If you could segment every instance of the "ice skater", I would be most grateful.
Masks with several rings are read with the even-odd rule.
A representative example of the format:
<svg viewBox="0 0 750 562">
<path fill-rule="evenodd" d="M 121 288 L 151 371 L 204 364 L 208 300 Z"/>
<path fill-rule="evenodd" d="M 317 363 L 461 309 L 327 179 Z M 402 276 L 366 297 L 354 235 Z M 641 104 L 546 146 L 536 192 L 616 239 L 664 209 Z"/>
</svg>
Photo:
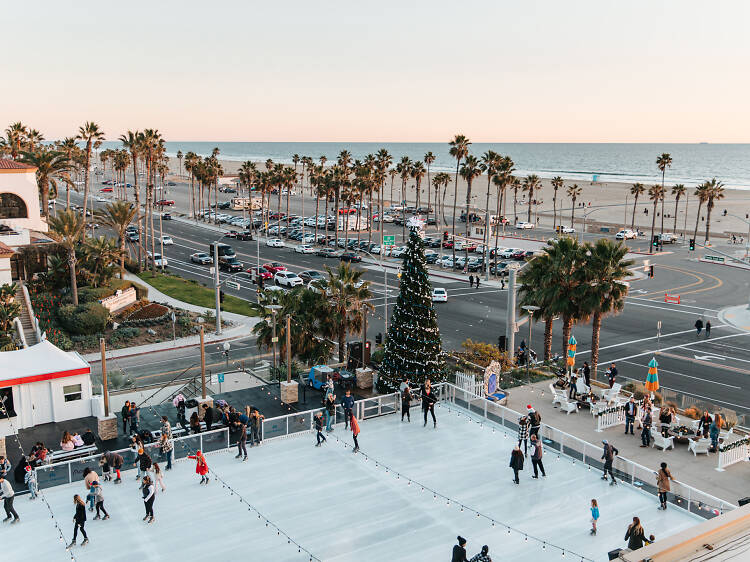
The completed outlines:
<svg viewBox="0 0 750 562">
<path fill-rule="evenodd" d="M 492 560 L 488 553 L 490 548 L 486 545 L 483 545 L 481 551 L 473 557 L 469 562 L 492 562 Z"/>
<path fill-rule="evenodd" d="M 342 398 L 342 402 L 341 404 L 344 411 L 345 429 L 348 428 L 349 420 L 352 414 L 353 408 L 355 402 L 353 397 L 351 395 L 351 390 L 347 389 L 345 392 L 345 396 Z"/>
<path fill-rule="evenodd" d="M 538 436 L 539 431 L 541 426 L 541 416 L 531 405 L 527 405 L 528 418 L 530 427 L 529 434 L 531 436 Z"/>
<path fill-rule="evenodd" d="M 667 495 L 671 488 L 670 485 L 670 480 L 674 481 L 673 477 L 667 466 L 667 462 L 662 462 L 659 470 L 656 476 L 659 500 L 660 504 L 659 510 L 667 510 Z"/>
<path fill-rule="evenodd" d="M 25 470 L 24 479 L 24 483 L 26 484 L 30 494 L 30 500 L 36 499 L 38 490 L 38 485 L 37 480 L 36 473 L 30 465 L 26 465 Z"/>
<path fill-rule="evenodd" d="M 518 445 L 519 451 L 522 442 L 524 446 L 524 456 L 527 457 L 528 455 L 528 448 L 529 426 L 529 422 L 528 417 L 524 416 L 519 418 L 518 425 Z"/>
<path fill-rule="evenodd" d="M 67 549 L 70 549 L 76 545 L 79 528 L 84 539 L 80 546 L 85 546 L 89 541 L 85 530 L 86 510 L 84 502 L 78 494 L 74 495 L 75 514 L 73 519 L 74 521 L 74 529 L 73 538 L 70 544 L 68 544 Z"/>
<path fill-rule="evenodd" d="M 515 446 L 511 454 L 511 457 L 509 466 L 513 469 L 514 473 L 514 484 L 520 484 L 519 477 L 519 471 L 523 469 L 524 460 L 524 456 L 519 446 Z"/>
<path fill-rule="evenodd" d="M 87 495 L 86 499 L 88 503 L 89 507 L 89 511 L 94 511 L 95 499 L 94 495 L 91 491 L 92 484 L 99 481 L 99 477 L 96 472 L 91 469 L 92 468 L 87 467 L 83 473 L 84 479 L 84 483 L 87 491 Z"/>
<path fill-rule="evenodd" d="M 608 472 L 611 477 L 610 485 L 615 485 L 617 484 L 613 470 L 613 463 L 614 457 L 620 453 L 613 445 L 609 444 L 607 440 L 603 440 L 603 454 L 601 458 L 604 460 L 603 473 L 601 479 L 606 481 Z"/>
<path fill-rule="evenodd" d="M 6 515 L 2 522 L 8 522 L 13 518 L 12 524 L 19 522 L 20 518 L 15 510 L 13 506 L 15 493 L 10 482 L 0 474 L 0 496 L 3 500 L 3 504 Z"/>
<path fill-rule="evenodd" d="M 413 399 L 411 389 L 408 383 L 408 379 L 406 379 L 405 384 L 402 390 L 401 395 L 401 400 L 402 412 L 401 421 L 403 422 L 405 415 L 409 423 L 410 421 L 410 407 L 412 399 Z"/>
<path fill-rule="evenodd" d="M 204 456 L 200 450 L 198 450 L 195 455 L 189 455 L 188 458 L 196 460 L 196 474 L 200 474 L 201 478 L 200 484 L 209 484 L 209 479 L 208 475 L 209 469 L 207 463 Z"/>
<path fill-rule="evenodd" d="M 92 484 L 91 492 L 93 492 L 95 499 L 96 514 L 93 520 L 98 520 L 102 518 L 100 513 L 104 514 L 103 520 L 108 520 L 110 517 L 104 506 L 103 488 L 98 481 Z"/>
<path fill-rule="evenodd" d="M 249 418 L 244 414 L 240 418 L 239 424 L 240 432 L 237 443 L 238 449 L 238 454 L 234 457 L 238 459 L 244 455 L 243 461 L 247 461 L 247 449 L 246 445 L 247 439 L 247 423 L 249 422 Z"/>
<path fill-rule="evenodd" d="M 314 419 L 315 420 L 316 438 L 317 440 L 316 447 L 319 447 L 322 443 L 326 441 L 326 437 L 323 433 L 324 421 L 323 422 L 322 412 L 318 411 Z"/>
<path fill-rule="evenodd" d="M 591 514 L 591 521 L 592 527 L 590 533 L 592 535 L 596 535 L 597 531 L 597 522 L 600 515 L 599 514 L 598 503 L 596 499 L 591 499 L 591 509 L 590 507 Z"/>
<path fill-rule="evenodd" d="M 335 413 L 336 405 L 335 403 L 336 395 L 332 393 L 327 393 L 325 397 L 325 404 L 326 426 L 326 432 L 333 432 L 332 424 L 335 420 Z"/>
<path fill-rule="evenodd" d="M 138 454 L 136 458 L 136 462 L 134 462 L 134 466 L 137 466 L 138 469 L 136 477 L 136 480 L 138 480 L 142 477 L 148 475 L 152 465 L 152 461 L 149 455 L 145 451 L 143 447 L 138 448 Z"/>
<path fill-rule="evenodd" d="M 436 419 L 434 410 L 434 406 L 437 401 L 437 397 L 431 387 L 430 379 L 426 379 L 424 384 L 421 388 L 421 393 L 422 407 L 424 415 L 424 426 L 426 428 L 428 412 L 431 414 L 435 429 L 436 427 Z"/>
<path fill-rule="evenodd" d="M 357 437 L 360 432 L 360 428 L 355 416 L 351 413 L 350 422 L 350 426 L 353 436 L 354 445 L 353 453 L 359 452 L 359 446 Z"/>
<path fill-rule="evenodd" d="M 111 469 L 114 469 L 116 476 L 114 483 L 117 484 L 121 483 L 121 474 L 120 470 L 124 462 L 123 457 L 119 454 L 108 451 L 102 455 L 99 462 L 100 466 L 107 466 Z"/>
<path fill-rule="evenodd" d="M 149 475 L 143 479 L 142 494 L 146 514 L 142 520 L 152 524 L 155 520 L 153 506 L 154 505 L 156 489 Z"/>
<path fill-rule="evenodd" d="M 166 491 L 166 487 L 164 483 L 164 473 L 158 463 L 154 463 L 153 467 L 154 471 L 154 482 L 155 486 L 159 485 L 162 492 Z"/>
<path fill-rule="evenodd" d="M 172 467 L 173 441 L 172 443 L 171 433 L 169 434 L 162 433 L 160 439 L 160 449 L 162 454 L 162 458 L 166 461 L 166 470 L 170 470 Z"/>
<path fill-rule="evenodd" d="M 466 547 L 465 549 L 467 543 L 466 539 L 459 535 L 457 538 L 458 545 L 454 545 L 452 553 L 452 558 L 451 562 L 467 562 L 466 551 Z"/>
<path fill-rule="evenodd" d="M 538 478 L 538 471 L 541 470 L 542 476 L 546 478 L 546 473 L 542 462 L 543 452 L 542 444 L 535 433 L 531 437 L 531 442 L 533 447 L 532 458 L 532 464 L 534 472 L 533 478 Z"/>
</svg>

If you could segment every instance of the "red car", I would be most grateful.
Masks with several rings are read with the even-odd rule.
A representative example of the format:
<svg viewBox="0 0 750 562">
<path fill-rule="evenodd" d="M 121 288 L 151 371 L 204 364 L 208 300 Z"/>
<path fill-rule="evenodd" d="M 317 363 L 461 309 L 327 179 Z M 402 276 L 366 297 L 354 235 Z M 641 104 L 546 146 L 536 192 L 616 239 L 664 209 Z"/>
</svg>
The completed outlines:
<svg viewBox="0 0 750 562">
<path fill-rule="evenodd" d="M 448 241 L 443 242 L 443 247 L 448 249 L 453 248 L 453 241 L 448 240 Z"/>
<path fill-rule="evenodd" d="M 525 250 L 519 250 L 515 252 L 514 252 L 511 257 L 515 260 L 520 261 L 524 260 L 526 252 Z"/>
<path fill-rule="evenodd" d="M 357 209 L 355 208 L 350 208 L 346 209 L 344 208 L 340 208 L 339 210 L 339 214 L 353 214 L 357 213 Z"/>
<path fill-rule="evenodd" d="M 471 243 L 464 246 L 465 251 L 466 250 L 468 250 L 468 252 L 472 252 L 476 251 L 477 247 L 477 245 L 473 243 Z"/>
<path fill-rule="evenodd" d="M 156 205 L 163 206 L 172 206 L 176 203 L 175 202 L 174 200 L 169 200 L 163 199 L 156 202 Z"/>
<path fill-rule="evenodd" d="M 262 266 L 265 270 L 273 274 L 274 274 L 280 271 L 285 271 L 288 269 L 278 262 L 269 262 Z"/>
<path fill-rule="evenodd" d="M 273 274 L 268 271 L 262 267 L 259 268 L 250 268 L 246 270 L 246 273 L 250 274 L 254 281 L 257 276 L 261 278 L 265 281 L 273 278 Z"/>
<path fill-rule="evenodd" d="M 100 189 L 100 192 L 113 192 L 113 188 L 111 187 L 105 187 Z"/>
<path fill-rule="evenodd" d="M 272 220 L 282 220 L 286 218 L 286 215 L 283 213 L 274 213 L 269 215 L 269 219 Z"/>
</svg>

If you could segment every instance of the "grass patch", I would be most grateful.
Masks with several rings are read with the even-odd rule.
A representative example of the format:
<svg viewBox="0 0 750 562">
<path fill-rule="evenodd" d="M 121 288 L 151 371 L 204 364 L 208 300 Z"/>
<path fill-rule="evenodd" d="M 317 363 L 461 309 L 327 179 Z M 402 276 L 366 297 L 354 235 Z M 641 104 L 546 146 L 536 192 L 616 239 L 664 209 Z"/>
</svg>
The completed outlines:
<svg viewBox="0 0 750 562">
<path fill-rule="evenodd" d="M 211 309 L 215 308 L 215 290 L 205 287 L 194 280 L 189 280 L 169 274 L 160 274 L 154 275 L 150 272 L 143 272 L 138 274 L 139 278 L 163 293 L 175 299 L 195 305 Z M 247 316 L 251 315 L 251 308 L 248 302 L 235 296 L 225 294 L 222 310 Z"/>
</svg>

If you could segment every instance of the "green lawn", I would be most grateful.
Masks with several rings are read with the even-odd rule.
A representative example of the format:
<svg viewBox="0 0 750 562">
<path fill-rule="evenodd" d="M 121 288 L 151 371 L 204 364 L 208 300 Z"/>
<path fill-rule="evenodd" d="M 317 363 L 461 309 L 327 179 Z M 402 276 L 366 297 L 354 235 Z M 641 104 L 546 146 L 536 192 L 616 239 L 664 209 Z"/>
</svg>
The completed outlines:
<svg viewBox="0 0 750 562">
<path fill-rule="evenodd" d="M 154 275 L 150 272 L 143 272 L 137 275 L 147 283 L 168 296 L 191 304 L 211 309 L 215 308 L 215 294 L 214 290 L 203 286 L 197 282 L 168 274 L 160 274 Z M 249 316 L 251 309 L 248 302 L 232 295 L 225 295 L 221 310 Z"/>
</svg>

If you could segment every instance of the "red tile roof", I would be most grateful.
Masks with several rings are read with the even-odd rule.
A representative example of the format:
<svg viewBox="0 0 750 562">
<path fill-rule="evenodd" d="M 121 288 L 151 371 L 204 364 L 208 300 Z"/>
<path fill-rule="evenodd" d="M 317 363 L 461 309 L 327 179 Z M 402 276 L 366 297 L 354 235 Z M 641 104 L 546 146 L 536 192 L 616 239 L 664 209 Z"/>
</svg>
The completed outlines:
<svg viewBox="0 0 750 562">
<path fill-rule="evenodd" d="M 34 169 L 35 167 L 31 165 L 13 160 L 12 159 L 0 158 L 0 169 Z"/>
<path fill-rule="evenodd" d="M 0 257 L 7 257 L 11 256 L 15 253 L 13 249 L 1 242 L 0 243 Z"/>
</svg>

